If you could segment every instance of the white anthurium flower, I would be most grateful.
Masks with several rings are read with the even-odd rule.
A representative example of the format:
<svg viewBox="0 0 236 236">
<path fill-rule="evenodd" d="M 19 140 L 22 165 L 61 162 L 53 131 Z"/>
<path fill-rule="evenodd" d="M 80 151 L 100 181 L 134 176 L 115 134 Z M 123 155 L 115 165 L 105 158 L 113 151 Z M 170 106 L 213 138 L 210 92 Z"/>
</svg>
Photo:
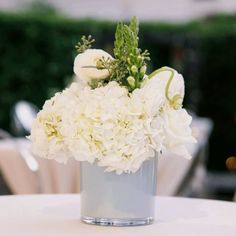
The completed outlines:
<svg viewBox="0 0 236 236">
<path fill-rule="evenodd" d="M 74 72 L 78 78 L 78 79 L 83 81 L 86 83 L 90 82 L 93 80 L 99 80 L 107 78 L 109 75 L 109 71 L 106 69 L 97 69 L 97 63 L 98 63 L 100 59 L 104 58 L 105 60 L 110 59 L 108 58 L 113 59 L 112 56 L 103 50 L 99 49 L 87 49 L 85 52 L 77 55 L 74 62 Z"/>
<path fill-rule="evenodd" d="M 175 109 L 178 109 L 182 107 L 182 104 L 185 92 L 184 80 L 182 75 L 180 74 L 175 70 L 169 67 L 163 67 L 159 69 L 150 74 L 148 77 L 151 80 L 161 80 L 164 82 L 165 90 L 165 96 L 170 105 Z"/>
</svg>

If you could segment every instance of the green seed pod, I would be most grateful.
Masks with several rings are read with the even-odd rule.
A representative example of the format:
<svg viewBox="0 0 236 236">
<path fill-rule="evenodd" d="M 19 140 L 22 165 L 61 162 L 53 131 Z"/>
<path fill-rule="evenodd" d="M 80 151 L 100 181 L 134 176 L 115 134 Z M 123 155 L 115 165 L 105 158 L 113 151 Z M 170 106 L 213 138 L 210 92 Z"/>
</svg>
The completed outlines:
<svg viewBox="0 0 236 236">
<path fill-rule="evenodd" d="M 183 97 L 181 97 L 181 96 L 177 94 L 178 95 L 175 95 L 172 99 L 170 103 L 171 107 L 172 107 L 176 110 L 180 109 L 182 107 Z"/>
<path fill-rule="evenodd" d="M 129 76 L 127 79 L 129 85 L 133 88 L 135 87 L 135 80 L 133 76 Z"/>
<path fill-rule="evenodd" d="M 137 66 L 133 65 L 131 68 L 131 72 L 134 74 L 135 74 L 139 71 L 138 70 Z"/>
<path fill-rule="evenodd" d="M 97 60 L 96 65 L 97 69 L 103 69 L 103 64 L 101 60 L 99 60 L 101 59 Z"/>
<path fill-rule="evenodd" d="M 145 72 L 146 74 L 147 66 L 145 65 L 143 65 L 140 70 L 141 77 L 142 76 L 144 76 Z"/>
<path fill-rule="evenodd" d="M 143 58 L 140 54 L 137 58 L 139 63 L 143 61 Z"/>
<path fill-rule="evenodd" d="M 136 48 L 136 54 L 139 54 L 140 53 L 140 49 L 138 48 Z"/>
</svg>

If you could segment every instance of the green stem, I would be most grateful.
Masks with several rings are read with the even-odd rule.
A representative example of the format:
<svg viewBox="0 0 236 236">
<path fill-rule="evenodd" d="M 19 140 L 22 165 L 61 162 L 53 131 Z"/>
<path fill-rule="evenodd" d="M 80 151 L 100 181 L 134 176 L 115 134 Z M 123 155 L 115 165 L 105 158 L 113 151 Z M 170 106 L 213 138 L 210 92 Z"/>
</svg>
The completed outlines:
<svg viewBox="0 0 236 236">
<path fill-rule="evenodd" d="M 169 94 L 168 96 L 170 86 L 173 78 L 174 76 L 174 70 L 170 68 L 161 68 L 151 73 L 148 77 L 150 79 L 154 76 L 162 72 L 168 71 L 172 73 L 171 74 L 169 80 L 168 80 L 165 92 L 165 95 L 168 101 L 171 102 L 172 100 L 171 98 L 170 100 Z"/>
<path fill-rule="evenodd" d="M 90 68 L 97 69 L 97 66 L 81 66 L 81 68 Z"/>
</svg>

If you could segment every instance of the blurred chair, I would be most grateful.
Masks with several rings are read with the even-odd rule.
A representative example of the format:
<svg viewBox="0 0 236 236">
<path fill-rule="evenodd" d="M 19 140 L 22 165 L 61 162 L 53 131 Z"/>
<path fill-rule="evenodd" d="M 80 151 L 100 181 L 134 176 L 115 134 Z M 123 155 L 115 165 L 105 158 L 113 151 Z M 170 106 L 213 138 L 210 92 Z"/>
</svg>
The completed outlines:
<svg viewBox="0 0 236 236">
<path fill-rule="evenodd" d="M 11 137 L 11 136 L 8 132 L 1 129 L 0 130 L 0 141 L 2 139 L 6 139 Z"/>
<path fill-rule="evenodd" d="M 31 130 L 33 122 L 36 117 L 39 110 L 34 104 L 21 100 L 23 101 L 18 101 L 14 106 L 11 112 L 11 122 L 12 134 L 15 136 L 20 137 L 24 137 L 30 135 Z M 21 145 L 19 142 L 15 141 L 15 145 L 20 155 L 24 160 L 29 169 L 33 172 L 37 171 L 39 167 L 38 163 L 34 157 L 31 153 L 29 149 L 24 146 L 26 145 Z"/>
<path fill-rule="evenodd" d="M 24 145 L 17 139 L 13 138 L 10 134 L 5 131 L 0 131 L 0 136 L 3 140 L 2 143 L 11 143 L 10 150 L 8 145 L 1 150 L 0 163 L 0 168 L 2 175 L 13 193 L 16 193 L 21 191 L 24 193 L 33 193 L 37 191 L 37 184 L 36 173 L 39 167 L 38 163 L 34 157 L 30 152 L 29 148 Z M 12 134 L 16 136 L 25 136 L 30 134 L 32 123 L 36 116 L 39 109 L 34 105 L 26 101 L 19 101 L 13 106 L 11 113 L 11 122 Z M 4 182 L 3 178 L 1 182 Z"/>
<path fill-rule="evenodd" d="M 30 134 L 33 121 L 36 117 L 37 114 L 39 110 L 34 104 L 22 100 L 17 102 L 12 109 L 11 114 L 11 122 L 12 134 L 15 136 L 20 137 L 24 137 Z"/>
<path fill-rule="evenodd" d="M 4 195 L 7 194 L 11 194 L 11 191 L 10 191 L 9 187 L 6 182 L 2 175 L 1 170 L 0 168 L 0 194 Z M 5 139 L 10 138 L 10 134 L 7 132 L 1 129 L 0 130 L 0 140 L 1 140 Z"/>
<path fill-rule="evenodd" d="M 79 192 L 79 162 L 71 160 L 66 165 L 60 164 L 55 161 L 34 157 L 39 167 L 36 171 L 32 171 L 27 164 L 24 158 L 22 157 L 18 147 L 30 150 L 30 144 L 29 140 L 22 138 L 12 139 L 5 140 L 0 142 L 0 169 L 4 178 L 11 190 L 15 194 L 25 194 L 48 193 L 72 193 Z M 15 143 L 18 143 L 16 147 Z"/>
</svg>

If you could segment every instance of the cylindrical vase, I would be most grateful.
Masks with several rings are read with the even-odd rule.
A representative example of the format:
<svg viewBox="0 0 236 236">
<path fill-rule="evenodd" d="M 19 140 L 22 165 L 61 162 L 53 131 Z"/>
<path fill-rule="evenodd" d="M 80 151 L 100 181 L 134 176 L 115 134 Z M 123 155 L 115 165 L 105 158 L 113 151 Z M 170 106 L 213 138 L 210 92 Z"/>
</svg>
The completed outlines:
<svg viewBox="0 0 236 236">
<path fill-rule="evenodd" d="M 155 213 L 155 199 L 157 180 L 157 158 L 145 161 L 139 169 L 139 170 L 134 173 L 124 173 L 119 175 L 114 172 L 104 172 L 105 168 L 86 162 L 81 162 L 81 211 L 82 221 L 91 224 L 103 225 L 124 226 L 146 225 L 153 222 Z"/>
</svg>

